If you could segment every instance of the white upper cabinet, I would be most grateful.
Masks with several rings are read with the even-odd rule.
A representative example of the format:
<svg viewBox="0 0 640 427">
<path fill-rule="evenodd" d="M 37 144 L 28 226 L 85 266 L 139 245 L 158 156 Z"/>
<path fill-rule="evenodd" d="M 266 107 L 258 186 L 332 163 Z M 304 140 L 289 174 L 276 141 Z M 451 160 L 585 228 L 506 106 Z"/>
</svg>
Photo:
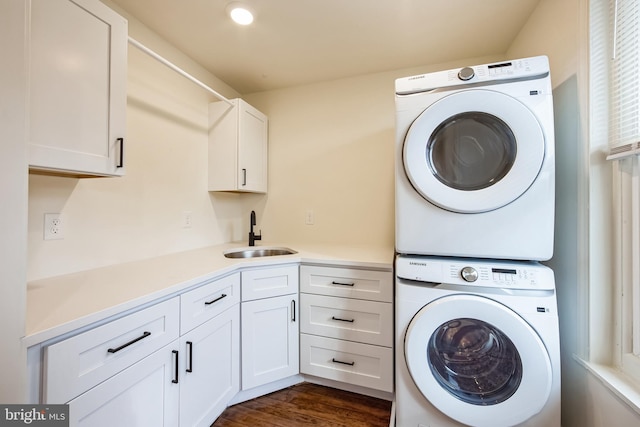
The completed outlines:
<svg viewBox="0 0 640 427">
<path fill-rule="evenodd" d="M 81 176 L 118 176 L 124 174 L 124 154 L 126 115 L 127 38 L 128 25 L 126 20 L 97 0 L 31 0 L 31 13 L 30 34 L 28 41 L 29 57 L 29 159 L 30 171 Z"/>
<path fill-rule="evenodd" d="M 217 102 L 210 104 L 209 109 L 210 131 L 209 136 L 209 191 L 225 191 L 267 193 L 267 173 L 268 119 L 265 115 L 241 99 L 232 99 L 233 106 L 223 102 Z"/>
</svg>

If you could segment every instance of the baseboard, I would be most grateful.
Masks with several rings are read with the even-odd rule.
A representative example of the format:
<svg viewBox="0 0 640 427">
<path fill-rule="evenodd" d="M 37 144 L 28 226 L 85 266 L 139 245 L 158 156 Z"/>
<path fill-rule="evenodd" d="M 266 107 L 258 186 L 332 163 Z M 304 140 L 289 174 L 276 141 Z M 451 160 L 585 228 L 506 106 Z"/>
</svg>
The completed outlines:
<svg viewBox="0 0 640 427">
<path fill-rule="evenodd" d="M 328 379 L 305 374 L 303 377 L 305 381 L 316 384 L 334 388 L 355 393 L 390 401 L 394 401 L 394 394 L 389 392 L 382 391 L 346 383 Z"/>
<path fill-rule="evenodd" d="M 231 406 L 243 402 L 280 390 L 305 381 L 304 377 L 298 374 L 290 377 L 260 386 L 255 387 L 248 390 L 243 390 L 236 394 L 233 399 L 229 402 L 227 406 Z"/>
</svg>

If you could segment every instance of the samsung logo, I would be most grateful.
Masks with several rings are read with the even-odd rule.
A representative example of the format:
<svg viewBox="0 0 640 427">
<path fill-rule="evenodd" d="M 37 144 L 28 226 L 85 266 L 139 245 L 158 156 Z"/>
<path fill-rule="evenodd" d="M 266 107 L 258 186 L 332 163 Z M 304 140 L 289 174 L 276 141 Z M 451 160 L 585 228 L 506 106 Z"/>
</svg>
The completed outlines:
<svg viewBox="0 0 640 427">
<path fill-rule="evenodd" d="M 413 261 L 409 262 L 410 265 L 425 266 L 426 268 L 427 264 L 423 262 L 414 262 Z"/>
</svg>

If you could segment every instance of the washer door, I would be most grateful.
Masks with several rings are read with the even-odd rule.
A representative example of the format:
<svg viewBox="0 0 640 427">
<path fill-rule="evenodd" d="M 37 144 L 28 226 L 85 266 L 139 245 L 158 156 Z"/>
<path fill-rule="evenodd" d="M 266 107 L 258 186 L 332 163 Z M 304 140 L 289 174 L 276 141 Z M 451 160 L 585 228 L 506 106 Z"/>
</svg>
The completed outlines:
<svg viewBox="0 0 640 427">
<path fill-rule="evenodd" d="M 405 337 L 405 357 L 409 372 L 419 391 L 439 410 L 449 417 L 464 424 L 480 427 L 508 426 L 520 424 L 541 411 L 549 398 L 552 382 L 551 361 L 543 342 L 529 324 L 509 308 L 488 298 L 475 295 L 460 294 L 437 299 L 423 307 L 410 322 Z"/>
<path fill-rule="evenodd" d="M 543 164 L 545 149 L 544 135 L 540 125 L 534 114 L 521 102 L 505 94 L 487 90 L 467 90 L 444 97 L 427 108 L 412 124 L 405 139 L 403 150 L 403 159 L 406 173 L 414 188 L 428 201 L 444 209 L 461 213 L 477 213 L 489 211 L 505 206 L 520 197 L 534 182 Z"/>
</svg>

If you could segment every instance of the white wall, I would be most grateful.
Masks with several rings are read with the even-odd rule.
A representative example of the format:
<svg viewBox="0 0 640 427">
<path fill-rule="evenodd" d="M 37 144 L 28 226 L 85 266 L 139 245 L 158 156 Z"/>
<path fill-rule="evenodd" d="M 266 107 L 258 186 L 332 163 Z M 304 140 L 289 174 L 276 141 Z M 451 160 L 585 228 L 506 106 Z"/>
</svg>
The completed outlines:
<svg viewBox="0 0 640 427">
<path fill-rule="evenodd" d="M 118 178 L 78 179 L 33 175 L 29 177 L 28 279 L 32 280 L 221 243 L 242 238 L 245 225 L 241 220 L 244 215 L 242 196 L 231 194 L 214 194 L 207 191 L 208 104 L 216 98 L 129 44 L 127 95 L 126 177 Z M 119 11 L 129 19 L 129 35 L 178 65 L 227 97 L 236 97 L 237 93 L 169 45 L 137 21 Z M 62 213 L 64 240 L 43 241 L 43 215 L 46 211 Z M 182 216 L 185 211 L 192 212 L 193 227 L 182 228 Z"/>
<path fill-rule="evenodd" d="M 0 152 L 0 198 L 2 205 L 0 212 L 3 233 L 0 245 L 0 341 L 0 402 L 7 404 L 24 402 L 26 397 L 26 355 L 20 340 L 24 335 L 25 318 L 26 258 L 27 165 L 25 140 L 26 98 L 26 81 L 24 47 L 23 41 L 25 30 L 25 2 L 21 0 L 8 0 L 0 2 L 0 52 L 2 52 L 3 64 L 0 68 Z"/>
<path fill-rule="evenodd" d="M 455 62 L 367 75 L 247 95 L 245 99 L 266 113 L 270 118 L 269 141 L 269 195 L 258 215 L 263 217 L 261 227 L 266 239 L 281 242 L 331 243 L 358 246 L 368 245 L 394 248 L 394 164 L 395 124 L 394 85 L 397 78 L 439 70 L 500 60 L 504 57 L 462 59 Z M 305 225 L 305 214 L 308 209 L 314 211 L 315 225 Z"/>
<path fill-rule="evenodd" d="M 603 270 L 597 267 L 599 257 L 588 253 L 589 239 L 589 212 L 593 216 L 597 209 L 590 209 L 589 203 L 598 203 L 589 187 L 589 177 L 601 168 L 592 162 L 603 156 L 591 156 L 587 125 L 587 81 L 588 63 L 587 2 L 583 0 L 542 0 L 521 32 L 508 51 L 510 57 L 546 54 L 550 59 L 554 96 L 556 151 L 556 233 L 554 256 L 549 264 L 555 272 L 559 308 L 562 367 L 562 426 L 567 427 L 623 427 L 640 424 L 640 415 L 625 404 L 573 358 L 586 352 L 584 337 L 585 329 L 584 313 L 586 309 L 585 281 L 594 270 Z M 607 252 L 607 240 L 599 239 L 592 243 Z M 605 280 L 596 280 L 591 276 L 591 286 L 610 286 Z M 606 234 L 606 230 L 597 230 L 598 238 Z M 611 223 L 604 220 L 599 224 Z"/>
<path fill-rule="evenodd" d="M 579 23 L 582 0 L 541 0 L 539 4 L 507 51 L 507 57 L 512 58 L 541 55 L 548 55 L 550 63 L 552 86 L 556 87 L 570 77 L 575 74 L 578 67 L 580 44 Z"/>
</svg>

